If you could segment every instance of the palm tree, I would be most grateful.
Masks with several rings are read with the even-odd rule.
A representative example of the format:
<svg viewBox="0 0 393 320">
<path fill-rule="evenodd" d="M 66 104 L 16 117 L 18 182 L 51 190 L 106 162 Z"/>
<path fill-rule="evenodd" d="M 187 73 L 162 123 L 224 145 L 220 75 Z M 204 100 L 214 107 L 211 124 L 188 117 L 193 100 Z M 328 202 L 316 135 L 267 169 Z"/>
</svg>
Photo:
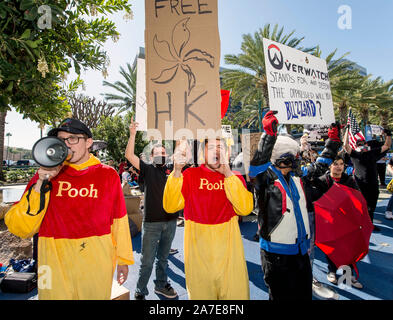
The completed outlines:
<svg viewBox="0 0 393 320">
<path fill-rule="evenodd" d="M 288 34 L 284 34 L 284 27 L 278 30 L 279 26 L 276 24 L 271 32 L 271 24 L 266 24 L 263 29 L 259 29 L 253 36 L 250 34 L 243 35 L 243 41 L 241 47 L 242 54 L 237 55 L 225 54 L 225 62 L 230 65 L 238 66 L 239 68 L 235 70 L 222 70 L 223 89 L 232 89 L 232 98 L 234 102 L 240 102 L 244 105 L 253 104 L 263 99 L 265 106 L 269 106 L 264 52 L 263 47 L 263 38 L 267 38 L 293 48 L 296 48 L 305 52 L 312 52 L 316 48 L 303 48 L 299 46 L 305 37 L 299 38 L 293 37 L 295 30 Z"/>
<path fill-rule="evenodd" d="M 105 99 L 109 103 L 118 108 L 118 113 L 121 113 L 125 111 L 131 111 L 135 112 L 136 100 L 136 68 L 134 68 L 127 62 L 127 70 L 120 66 L 120 73 L 126 82 L 117 81 L 113 84 L 107 81 L 103 81 L 103 85 L 114 89 L 118 93 L 107 93 L 103 94 Z"/>
<path fill-rule="evenodd" d="M 393 80 L 387 82 L 383 82 L 379 77 L 371 81 L 369 81 L 365 87 L 360 93 L 368 99 L 364 103 L 360 105 L 359 110 L 361 111 L 363 123 L 367 125 L 370 116 L 371 122 L 378 123 L 382 126 L 386 128 L 389 124 L 390 116 L 392 110 L 393 102 Z"/>
<path fill-rule="evenodd" d="M 347 117 L 349 107 L 355 107 L 360 103 L 359 96 L 354 94 L 356 90 L 364 86 L 364 83 L 368 81 L 369 77 L 361 76 L 357 70 L 349 70 L 341 75 L 331 78 L 331 90 L 333 99 L 333 103 L 336 108 L 338 118 L 341 123 L 346 123 Z"/>
<path fill-rule="evenodd" d="M 390 122 L 393 109 L 392 107 L 393 105 L 393 83 L 387 91 L 386 90 L 386 95 L 384 101 L 380 101 L 378 105 L 379 106 L 378 111 L 377 113 L 380 119 L 380 125 L 385 128 L 392 124 L 388 122 Z M 389 82 L 392 83 L 393 79 Z"/>
<path fill-rule="evenodd" d="M 357 100 L 357 104 L 354 106 L 360 115 L 362 124 L 362 128 L 369 123 L 369 118 L 370 114 L 377 114 L 378 110 L 382 110 L 387 107 L 392 105 L 393 101 L 389 88 L 392 86 L 393 81 L 383 82 L 381 78 L 377 76 L 374 80 L 368 79 L 356 90 L 354 90 L 353 94 Z"/>
<path fill-rule="evenodd" d="M 385 83 L 378 77 L 372 80 L 370 75 L 356 79 L 356 75 L 351 79 L 351 75 L 338 79 L 339 85 L 341 90 L 332 90 L 335 101 L 335 105 L 339 107 L 340 117 L 341 121 L 345 121 L 348 107 L 352 108 L 355 114 L 359 115 L 362 131 L 368 123 L 378 123 L 384 127 L 388 126 L 393 103 L 393 80 Z"/>
<path fill-rule="evenodd" d="M 263 106 L 269 106 L 268 92 L 263 44 L 263 38 L 267 38 L 291 47 L 307 52 L 312 52 L 316 48 L 304 48 L 299 46 L 304 38 L 293 37 L 295 30 L 288 34 L 284 34 L 284 27 L 279 28 L 277 23 L 271 31 L 271 24 L 266 24 L 263 29 L 259 29 L 254 35 L 248 34 L 243 35 L 243 41 L 241 45 L 242 54 L 236 55 L 229 54 L 224 56 L 226 64 L 237 66 L 237 69 L 226 69 L 221 72 L 222 80 L 222 84 L 224 89 L 232 90 L 232 99 L 233 103 L 242 103 L 242 110 L 239 112 L 239 116 L 244 118 L 242 125 L 248 124 L 250 125 L 260 121 L 260 105 L 263 101 Z"/>
<path fill-rule="evenodd" d="M 328 55 L 325 59 L 328 71 L 333 103 L 336 108 L 336 114 L 341 123 L 345 123 L 348 111 L 348 107 L 353 104 L 354 97 L 352 93 L 354 89 L 362 85 L 366 78 L 358 73 L 360 72 L 352 67 L 356 64 L 344 58 L 349 54 L 349 52 L 345 53 L 339 59 L 334 59 L 335 54 L 337 53 L 337 49 L 336 49 Z M 317 57 L 322 58 L 322 53 L 318 45 L 312 54 Z"/>
</svg>

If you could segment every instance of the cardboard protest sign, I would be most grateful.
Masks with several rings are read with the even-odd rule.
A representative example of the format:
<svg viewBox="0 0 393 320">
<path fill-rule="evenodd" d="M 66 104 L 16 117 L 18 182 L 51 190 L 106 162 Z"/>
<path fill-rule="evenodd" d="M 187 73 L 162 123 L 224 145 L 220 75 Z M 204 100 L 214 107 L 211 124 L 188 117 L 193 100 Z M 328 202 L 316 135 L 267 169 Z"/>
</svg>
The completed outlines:
<svg viewBox="0 0 393 320">
<path fill-rule="evenodd" d="M 186 1 L 145 0 L 146 26 L 145 36 L 146 48 L 146 89 L 148 116 L 148 129 L 158 129 L 164 139 L 172 139 L 168 131 L 167 121 L 173 121 L 173 132 L 183 129 L 189 129 L 196 139 L 198 129 L 220 131 L 221 100 L 219 76 L 220 54 L 220 42 L 218 30 L 218 17 L 217 0 L 192 0 Z"/>
<path fill-rule="evenodd" d="M 147 115 L 146 92 L 146 86 L 145 63 L 145 59 L 139 58 L 138 57 L 137 61 L 136 94 L 136 114 L 135 119 L 139 124 L 138 131 L 147 131 Z"/>
<path fill-rule="evenodd" d="M 263 38 L 266 71 L 268 86 L 270 109 L 278 111 L 277 118 L 279 123 L 294 124 L 331 124 L 335 121 L 331 91 L 326 61 L 317 57 L 311 55 L 268 39 Z"/>
<path fill-rule="evenodd" d="M 262 134 L 261 132 L 257 132 L 255 133 L 243 134 L 242 133 L 241 138 L 243 157 L 244 166 L 246 174 L 250 173 L 249 172 L 250 162 L 252 159 L 257 150 L 259 141 Z"/>
</svg>

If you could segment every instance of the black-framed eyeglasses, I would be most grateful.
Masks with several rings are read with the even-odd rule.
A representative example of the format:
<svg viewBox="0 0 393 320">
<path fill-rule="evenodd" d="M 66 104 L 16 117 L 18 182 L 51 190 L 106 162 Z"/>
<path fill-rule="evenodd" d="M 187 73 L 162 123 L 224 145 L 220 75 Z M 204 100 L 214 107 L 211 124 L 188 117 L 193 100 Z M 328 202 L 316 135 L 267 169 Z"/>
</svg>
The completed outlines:
<svg viewBox="0 0 393 320">
<path fill-rule="evenodd" d="M 86 137 L 82 136 L 71 136 L 67 138 L 58 138 L 60 139 L 64 141 L 64 142 L 68 142 L 69 145 L 73 145 L 78 144 L 80 139 L 85 139 L 86 141 Z"/>
</svg>

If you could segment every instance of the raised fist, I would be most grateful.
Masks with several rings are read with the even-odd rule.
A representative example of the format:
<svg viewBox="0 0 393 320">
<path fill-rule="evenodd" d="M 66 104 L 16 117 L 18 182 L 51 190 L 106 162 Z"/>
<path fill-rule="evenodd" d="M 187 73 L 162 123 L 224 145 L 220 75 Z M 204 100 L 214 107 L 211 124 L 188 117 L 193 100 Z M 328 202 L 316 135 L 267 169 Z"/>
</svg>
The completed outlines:
<svg viewBox="0 0 393 320">
<path fill-rule="evenodd" d="M 384 128 L 384 133 L 388 136 L 392 136 L 392 134 L 391 130 L 390 130 L 386 128 Z"/>
<path fill-rule="evenodd" d="M 330 127 L 328 131 L 328 136 L 332 141 L 341 142 L 340 135 L 340 131 L 341 125 L 338 123 L 333 123 Z"/>
<path fill-rule="evenodd" d="M 266 133 L 267 134 L 271 136 L 277 136 L 277 129 L 278 121 L 276 117 L 275 118 L 275 114 L 277 114 L 277 111 L 271 111 L 267 112 L 262 121 L 263 125 L 263 128 Z"/>
</svg>

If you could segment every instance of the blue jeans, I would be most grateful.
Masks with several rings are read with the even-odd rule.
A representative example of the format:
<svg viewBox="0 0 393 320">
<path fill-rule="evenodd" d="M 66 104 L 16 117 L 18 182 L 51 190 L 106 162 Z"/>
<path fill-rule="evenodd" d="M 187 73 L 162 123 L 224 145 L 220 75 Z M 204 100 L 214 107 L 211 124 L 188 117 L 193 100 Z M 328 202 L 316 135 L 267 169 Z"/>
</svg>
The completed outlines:
<svg viewBox="0 0 393 320">
<path fill-rule="evenodd" d="M 388 211 L 392 212 L 393 206 L 393 193 L 389 200 L 388 204 L 385 211 Z"/>
<path fill-rule="evenodd" d="M 167 283 L 167 272 L 169 252 L 175 235 L 177 224 L 177 219 L 165 222 L 143 222 L 142 229 L 142 235 L 141 264 L 139 272 L 139 276 L 136 289 L 136 292 L 146 296 L 148 293 L 147 284 L 151 275 L 155 258 L 157 258 L 156 265 L 156 280 L 154 281 L 156 288 L 163 288 Z"/>
</svg>

